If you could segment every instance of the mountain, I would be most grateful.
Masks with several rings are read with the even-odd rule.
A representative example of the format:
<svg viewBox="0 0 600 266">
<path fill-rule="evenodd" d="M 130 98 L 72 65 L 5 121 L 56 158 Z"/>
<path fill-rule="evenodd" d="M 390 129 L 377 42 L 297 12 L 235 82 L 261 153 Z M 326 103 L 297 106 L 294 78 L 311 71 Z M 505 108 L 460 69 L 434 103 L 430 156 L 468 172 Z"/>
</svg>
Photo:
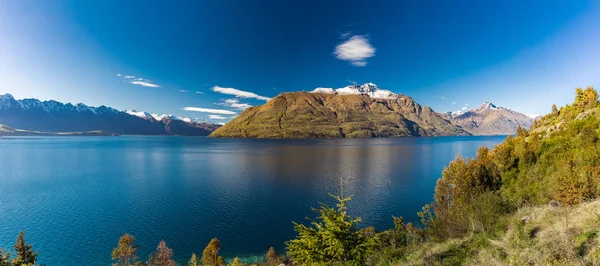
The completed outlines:
<svg viewBox="0 0 600 266">
<path fill-rule="evenodd" d="M 516 132 L 519 126 L 526 129 L 529 129 L 533 123 L 534 118 L 519 112 L 506 108 L 497 106 L 489 102 L 485 102 L 476 109 L 472 109 L 463 113 L 458 111 L 445 113 L 444 117 L 449 120 L 455 125 L 460 126 L 474 135 L 514 135 Z"/>
<path fill-rule="evenodd" d="M 55 101 L 42 101 L 35 99 L 27 99 L 17 100 L 10 94 L 0 95 L 0 124 L 25 131 L 54 132 L 77 132 L 104 131 L 122 135 L 194 135 L 205 136 L 218 127 L 218 125 L 190 120 L 186 122 L 182 120 L 174 123 L 172 118 L 166 115 L 162 116 L 160 120 L 156 120 L 153 116 L 145 112 L 127 111 L 123 112 L 106 106 L 93 107 L 80 103 L 76 105 L 69 103 L 65 104 Z"/>
<path fill-rule="evenodd" d="M 353 85 L 338 89 L 326 88 L 318 88 L 310 92 L 299 92 L 283 93 L 273 98 L 263 105 L 249 108 L 225 125 L 214 131 L 210 136 L 215 137 L 260 138 L 357 138 L 380 137 L 423 136 L 469 135 L 469 133 L 461 128 L 452 124 L 428 107 L 419 105 L 412 98 L 380 89 L 374 83 L 367 83 L 360 86 Z"/>
</svg>

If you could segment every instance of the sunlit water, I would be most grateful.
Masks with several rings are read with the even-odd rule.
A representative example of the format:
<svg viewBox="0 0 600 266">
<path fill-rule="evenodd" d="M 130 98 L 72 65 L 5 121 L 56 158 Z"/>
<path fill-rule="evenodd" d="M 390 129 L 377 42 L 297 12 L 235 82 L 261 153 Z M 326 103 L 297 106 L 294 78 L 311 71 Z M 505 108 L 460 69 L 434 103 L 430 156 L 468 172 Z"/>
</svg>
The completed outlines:
<svg viewBox="0 0 600 266">
<path fill-rule="evenodd" d="M 200 253 L 213 236 L 221 240 L 221 251 L 225 258 L 263 255 L 271 245 L 283 254 L 285 241 L 295 237 L 292 221 L 305 222 L 305 217 L 315 217 L 310 207 L 317 207 L 319 202 L 333 203 L 328 193 L 338 193 L 341 176 L 345 193 L 355 195 L 349 205 L 350 213 L 363 219 L 362 225 L 385 229 L 393 226 L 391 215 L 403 216 L 410 221 L 417 221 L 416 212 L 432 200 L 435 183 L 444 167 L 458 154 L 473 156 L 480 145 L 490 147 L 502 141 L 505 137 L 457 137 L 342 140 L 286 140 L 212 139 L 201 137 L 29 137 L 25 138 L 0 138 L 0 246 L 11 249 L 19 230 L 25 231 L 27 240 L 40 252 L 39 261 L 48 265 L 111 265 L 110 255 L 120 236 L 126 232 L 134 235 L 138 241 L 140 259 L 145 260 L 162 239 L 174 250 L 176 260 L 184 264 L 192 253 Z"/>
</svg>

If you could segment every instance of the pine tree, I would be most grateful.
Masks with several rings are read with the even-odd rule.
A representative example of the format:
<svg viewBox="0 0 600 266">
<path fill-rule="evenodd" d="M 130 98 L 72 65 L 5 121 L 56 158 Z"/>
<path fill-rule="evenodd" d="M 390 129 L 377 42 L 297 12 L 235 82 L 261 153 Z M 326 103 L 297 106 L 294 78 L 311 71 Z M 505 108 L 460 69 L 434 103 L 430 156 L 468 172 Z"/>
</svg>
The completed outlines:
<svg viewBox="0 0 600 266">
<path fill-rule="evenodd" d="M 333 208 L 324 204 L 318 209 L 312 209 L 316 212 L 320 214 L 316 221 L 311 221 L 312 227 L 302 224 L 294 222 L 294 227 L 298 235 L 296 238 L 286 243 L 287 252 L 294 261 L 303 265 L 328 264 L 359 265 L 364 265 L 368 250 L 374 244 L 372 239 L 365 238 L 357 231 L 357 225 L 360 221 L 360 218 L 353 218 L 348 215 L 346 204 L 352 197 L 343 198 L 343 193 L 339 196 L 330 195 L 338 201 L 337 208 Z"/>
<path fill-rule="evenodd" d="M 24 264 L 26 265 L 30 264 L 33 265 L 36 263 L 38 252 L 34 252 L 31 244 L 26 244 L 24 237 L 24 232 L 21 230 L 17 238 L 16 243 L 14 246 L 15 254 L 17 256 L 13 261 L 13 265 L 20 265 Z"/>
<path fill-rule="evenodd" d="M 213 238 L 204 250 L 202 254 L 202 259 L 201 257 L 202 265 L 205 266 L 218 266 L 225 265 L 223 258 L 219 256 L 220 246 L 220 242 L 217 238 Z"/>
<path fill-rule="evenodd" d="M 156 251 L 151 255 L 147 264 L 150 266 L 174 266 L 175 264 L 174 260 L 172 260 L 173 253 L 172 249 L 168 248 L 166 245 L 165 241 L 160 241 Z"/>
<path fill-rule="evenodd" d="M 113 250 L 112 255 L 112 259 L 119 261 L 114 265 L 121 266 L 130 266 L 133 260 L 137 259 L 137 250 L 138 246 L 135 242 L 135 237 L 126 233 L 119 239 L 119 243 L 117 247 Z"/>
<path fill-rule="evenodd" d="M 11 256 L 12 256 L 10 252 L 9 251 L 5 251 L 4 248 L 0 248 L 0 266 L 10 266 L 12 265 L 11 260 Z"/>
<path fill-rule="evenodd" d="M 271 246 L 268 250 L 266 254 L 266 263 L 269 265 L 275 265 L 280 263 L 280 259 L 275 250 L 274 247 Z"/>
<path fill-rule="evenodd" d="M 188 263 L 188 266 L 200 266 L 201 264 L 197 257 L 198 256 L 194 253 L 192 253 L 192 255 Z"/>
</svg>

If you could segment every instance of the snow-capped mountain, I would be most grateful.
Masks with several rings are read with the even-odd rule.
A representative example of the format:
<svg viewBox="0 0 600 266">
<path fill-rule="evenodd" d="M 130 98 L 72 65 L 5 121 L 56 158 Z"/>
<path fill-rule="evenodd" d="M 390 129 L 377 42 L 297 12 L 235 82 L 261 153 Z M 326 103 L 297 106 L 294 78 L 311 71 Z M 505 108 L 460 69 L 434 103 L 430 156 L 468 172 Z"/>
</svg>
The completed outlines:
<svg viewBox="0 0 600 266">
<path fill-rule="evenodd" d="M 139 111 L 141 112 L 139 112 L 135 110 L 127 110 L 123 112 L 125 112 L 128 114 L 150 121 L 157 121 L 153 115 L 147 112 Z"/>
<path fill-rule="evenodd" d="M 212 123 L 207 120 L 199 118 L 182 117 L 178 117 L 173 115 L 167 114 L 161 114 L 161 115 L 154 113 L 150 113 L 141 111 L 131 110 L 125 110 L 126 113 L 130 114 L 149 121 L 161 121 L 164 119 L 179 120 L 183 121 L 187 123 L 201 124 L 202 123 Z"/>
<path fill-rule="evenodd" d="M 17 100 L 10 94 L 0 95 L 0 123 L 8 126 L 25 130 L 52 132 L 83 132 L 101 130 L 126 135 L 209 135 L 218 125 L 187 118 L 181 119 L 167 115 L 161 115 L 159 121 L 150 113 L 144 112 L 138 112 L 134 110 L 120 111 L 106 106 L 92 107 L 81 103 L 74 105 L 70 103 L 63 104 L 57 101 L 41 101 L 37 99 L 27 99 Z"/>
<path fill-rule="evenodd" d="M 338 94 L 345 95 L 367 95 L 372 98 L 383 99 L 395 99 L 399 97 L 399 95 L 387 90 L 380 89 L 376 84 L 372 83 L 366 83 L 362 85 L 351 85 L 341 88 L 336 89 L 330 88 L 325 88 L 319 87 L 310 92 L 313 93 Z"/>
<path fill-rule="evenodd" d="M 520 127 L 528 129 L 533 123 L 534 119 L 529 116 L 511 109 L 494 105 L 493 103 L 485 101 L 480 107 L 463 112 L 461 111 L 449 112 L 442 114 L 454 124 L 462 127 L 475 135 L 510 135 L 515 134 L 518 127 Z"/>
</svg>

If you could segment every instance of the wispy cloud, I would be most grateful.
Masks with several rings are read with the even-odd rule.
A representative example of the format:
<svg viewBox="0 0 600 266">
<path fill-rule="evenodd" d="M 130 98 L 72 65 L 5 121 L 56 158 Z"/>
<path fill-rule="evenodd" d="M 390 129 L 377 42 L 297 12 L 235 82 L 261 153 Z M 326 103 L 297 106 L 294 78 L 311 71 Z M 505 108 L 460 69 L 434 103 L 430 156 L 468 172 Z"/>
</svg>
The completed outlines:
<svg viewBox="0 0 600 266">
<path fill-rule="evenodd" d="M 197 94 L 204 94 L 204 92 L 198 91 L 194 92 Z"/>
<path fill-rule="evenodd" d="M 444 96 L 440 96 L 440 99 L 445 100 L 447 98 Z"/>
<path fill-rule="evenodd" d="M 142 78 L 137 77 L 135 76 L 127 75 L 123 77 L 123 80 L 132 84 L 147 87 L 156 88 L 160 88 L 161 86 L 157 84 L 150 80 Z M 121 74 L 117 74 L 118 77 L 120 77 L 123 75 Z"/>
<path fill-rule="evenodd" d="M 207 116 L 211 119 L 216 119 L 223 120 L 228 118 L 226 117 L 225 117 L 218 115 L 209 115 Z"/>
<path fill-rule="evenodd" d="M 366 37 L 362 35 L 355 35 L 350 38 L 344 42 L 336 46 L 334 53 L 337 59 L 348 61 L 353 65 L 359 67 L 366 66 L 367 64 L 366 59 L 374 56 L 376 49 L 371 45 Z"/>
<path fill-rule="evenodd" d="M 189 91 L 187 90 L 179 90 L 179 92 L 185 93 Z"/>
<path fill-rule="evenodd" d="M 266 101 L 270 100 L 270 98 L 263 96 L 258 95 L 252 92 L 244 91 L 233 88 L 226 88 L 218 86 L 214 86 L 212 89 L 213 91 L 218 92 L 224 94 L 233 95 L 237 97 L 246 98 L 252 98 Z"/>
<path fill-rule="evenodd" d="M 138 85 L 146 87 L 158 88 L 161 87 L 160 85 L 145 81 L 141 81 L 137 80 L 136 81 L 132 81 L 129 83 L 136 85 Z"/>
<path fill-rule="evenodd" d="M 235 99 L 227 99 L 222 102 L 218 104 L 220 105 L 233 108 L 240 110 L 244 110 L 250 107 L 252 107 L 253 106 L 246 103 L 240 103 L 239 100 Z"/>
<path fill-rule="evenodd" d="M 453 105 L 457 103 L 455 102 L 454 100 L 452 103 Z"/>
<path fill-rule="evenodd" d="M 197 112 L 210 113 L 219 114 L 230 115 L 234 115 L 237 113 L 229 110 L 218 109 L 214 109 L 195 107 L 185 107 L 181 110 Z"/>
</svg>

